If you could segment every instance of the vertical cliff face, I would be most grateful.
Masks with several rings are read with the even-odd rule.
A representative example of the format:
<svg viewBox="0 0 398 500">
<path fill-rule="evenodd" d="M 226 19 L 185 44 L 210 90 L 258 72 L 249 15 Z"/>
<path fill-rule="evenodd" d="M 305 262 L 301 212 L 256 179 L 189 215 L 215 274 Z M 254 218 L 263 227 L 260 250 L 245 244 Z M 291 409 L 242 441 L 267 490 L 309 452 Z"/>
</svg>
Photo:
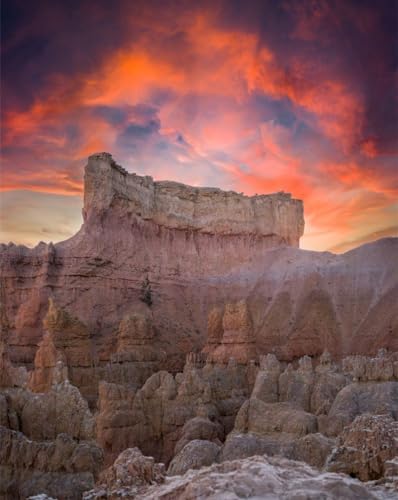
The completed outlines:
<svg viewBox="0 0 398 500">
<path fill-rule="evenodd" d="M 86 223 L 93 223 L 98 216 L 105 216 L 110 210 L 115 211 L 126 220 L 119 220 L 122 228 L 128 217 L 135 217 L 144 221 L 150 221 L 160 227 L 182 231 L 190 231 L 202 234 L 225 236 L 239 235 L 244 236 L 254 235 L 259 238 L 272 237 L 282 243 L 298 247 L 304 229 L 303 206 L 301 200 L 292 199 L 290 194 L 281 193 L 249 197 L 231 191 L 227 192 L 216 188 L 198 188 L 170 181 L 156 182 L 149 176 L 143 177 L 129 173 L 116 163 L 107 152 L 90 156 L 85 172 L 85 187 L 83 215 Z"/>
<path fill-rule="evenodd" d="M 37 347 L 44 334 L 43 320 L 48 311 L 48 299 L 53 298 L 57 306 L 84 324 L 85 340 L 84 352 L 92 353 L 92 362 L 104 366 L 118 354 L 120 323 L 126 317 L 134 318 L 142 306 L 142 286 L 148 279 L 151 287 L 151 314 L 153 330 L 145 345 L 145 351 L 165 352 L 163 359 L 149 361 L 157 368 L 180 369 L 188 352 L 201 352 L 206 343 L 208 314 L 212 309 L 221 311 L 219 332 L 216 313 L 206 349 L 214 345 L 226 361 L 231 349 L 244 350 L 245 358 L 274 351 L 280 359 L 289 360 L 305 354 L 319 355 L 326 348 L 335 356 L 357 352 L 372 352 L 380 347 L 397 348 L 398 324 L 393 305 L 398 295 L 398 272 L 394 263 L 398 239 L 387 239 L 341 256 L 299 250 L 298 245 L 304 227 L 302 202 L 282 193 L 250 197 L 213 188 L 196 188 L 173 182 L 154 182 L 152 178 L 129 174 L 106 153 L 90 156 L 85 172 L 83 226 L 72 239 L 54 245 L 41 243 L 34 249 L 12 245 L 0 245 L 2 328 L 6 331 L 12 361 L 32 366 Z M 250 320 L 250 339 L 237 328 L 231 345 L 229 330 L 223 323 L 223 312 L 232 304 L 244 303 L 247 316 Z M 134 371 L 136 359 L 132 357 L 127 371 Z"/>
</svg>

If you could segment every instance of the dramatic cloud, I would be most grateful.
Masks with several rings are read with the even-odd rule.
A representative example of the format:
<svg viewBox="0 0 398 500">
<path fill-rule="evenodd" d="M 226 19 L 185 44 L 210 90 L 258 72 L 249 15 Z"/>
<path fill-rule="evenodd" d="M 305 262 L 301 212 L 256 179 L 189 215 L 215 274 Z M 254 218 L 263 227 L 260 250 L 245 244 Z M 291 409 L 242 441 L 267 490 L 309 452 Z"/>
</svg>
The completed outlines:
<svg viewBox="0 0 398 500">
<path fill-rule="evenodd" d="M 78 228 L 83 167 L 88 154 L 107 149 L 130 171 L 200 185 L 214 185 L 251 194 L 285 190 L 304 200 L 307 225 L 303 247 L 341 251 L 373 238 L 375 234 L 387 235 L 396 233 L 398 184 L 397 163 L 397 103 L 395 90 L 397 55 L 395 37 L 397 14 L 390 2 L 316 0 L 273 2 L 192 2 L 62 1 L 27 2 L 4 0 L 3 11 L 2 189 L 5 193 L 9 216 L 3 238 L 33 244 L 40 239 L 63 238 Z M 42 212 L 45 231 L 31 231 L 28 238 L 24 229 L 31 216 L 28 212 L 23 226 L 16 215 L 27 192 L 60 196 L 53 209 L 71 215 L 71 225 L 57 233 L 46 216 L 52 197 L 43 196 L 41 212 L 36 204 L 35 217 Z M 76 206 L 73 216 L 65 207 L 68 196 Z"/>
</svg>

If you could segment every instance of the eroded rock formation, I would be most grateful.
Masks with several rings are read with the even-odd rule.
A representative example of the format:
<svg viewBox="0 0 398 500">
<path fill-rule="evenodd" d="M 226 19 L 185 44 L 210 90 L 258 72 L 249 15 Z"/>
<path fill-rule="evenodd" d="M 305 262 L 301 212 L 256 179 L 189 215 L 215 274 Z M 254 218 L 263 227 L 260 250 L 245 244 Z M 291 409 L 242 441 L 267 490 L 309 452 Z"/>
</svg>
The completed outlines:
<svg viewBox="0 0 398 500">
<path fill-rule="evenodd" d="M 119 325 L 117 335 L 115 352 L 110 357 L 110 361 L 102 371 L 101 378 L 109 382 L 122 384 L 127 383 L 134 389 L 140 388 L 149 377 L 151 375 L 159 370 L 165 364 L 166 358 L 165 353 L 155 335 L 153 327 L 153 320 L 151 310 L 142 304 L 123 318 Z"/>
<path fill-rule="evenodd" d="M 80 498 L 84 490 L 92 489 L 99 470 L 106 466 L 95 488 L 84 498 L 154 497 L 195 498 L 210 491 L 223 494 L 227 479 L 236 496 L 276 495 L 290 491 L 339 498 L 388 498 L 388 488 L 395 487 L 398 404 L 398 269 L 396 265 L 398 239 L 388 238 L 339 256 L 298 250 L 303 227 L 302 203 L 283 193 L 251 197 L 209 188 L 197 188 L 129 174 L 106 153 L 91 156 L 85 171 L 83 226 L 73 238 L 55 245 L 42 243 L 33 249 L 12 245 L 1 245 L 0 335 L 0 435 L 6 444 L 0 452 L 1 492 L 13 496 L 45 494 L 58 498 Z M 317 472 L 301 462 L 320 469 L 326 466 L 364 480 L 377 479 L 385 489 L 375 489 L 343 476 Z"/>
<path fill-rule="evenodd" d="M 139 447 L 145 454 L 153 456 L 158 460 L 168 463 L 174 455 L 176 446 L 180 451 L 182 443 L 190 442 L 186 437 L 212 439 L 222 437 L 232 429 L 236 413 L 250 393 L 249 369 L 234 363 L 226 366 L 209 364 L 198 368 L 188 362 L 183 372 L 173 377 L 170 373 L 163 371 L 155 373 L 145 383 L 143 387 L 136 392 L 128 386 L 100 382 L 100 409 L 97 419 L 97 439 L 106 452 L 108 461 L 114 459 L 120 451 L 128 447 Z M 216 423 L 212 426 L 208 421 Z"/>
<path fill-rule="evenodd" d="M 149 485 L 163 483 L 165 476 L 164 464 L 155 463 L 154 459 L 143 455 L 138 448 L 128 448 L 120 454 L 112 465 L 101 473 L 95 489 L 86 492 L 83 497 L 85 500 L 103 498 L 134 498 L 139 496 L 146 488 Z"/>
<path fill-rule="evenodd" d="M 197 470 L 192 470 L 181 476 L 174 476 L 164 483 L 152 485 L 141 489 L 137 498 L 149 500 L 155 498 L 190 500 L 195 500 L 199 498 L 226 498 L 236 500 L 240 498 L 259 499 L 257 498 L 271 499 L 324 498 L 330 500 L 383 500 L 394 499 L 395 494 L 384 489 L 373 486 L 366 486 L 358 480 L 342 474 L 330 473 L 323 473 L 305 464 L 278 457 L 256 457 L 230 461 Z M 112 487 L 105 491 L 100 485 L 96 489 L 86 494 L 83 499 L 88 500 L 100 499 L 109 494 L 108 498 L 135 498 L 137 488 L 115 490 Z"/>
<path fill-rule="evenodd" d="M 191 187 L 171 182 L 154 182 L 151 178 L 129 174 L 114 162 L 110 155 L 102 153 L 90 157 L 85 171 L 84 222 L 80 231 L 71 239 L 54 245 L 42 243 L 32 250 L 22 246 L 2 245 L 0 251 L 3 311 L 2 316 L 8 328 L 11 360 L 30 368 L 45 331 L 41 325 L 48 308 L 48 298 L 52 298 L 59 313 L 56 321 L 69 321 L 68 345 L 65 349 L 68 364 L 75 363 L 69 378 L 89 397 L 83 380 L 98 356 L 100 365 L 111 361 L 118 335 L 120 322 L 139 308 L 142 283 L 148 278 L 152 289 L 152 312 L 154 337 L 166 353 L 164 368 L 175 372 L 182 369 L 186 354 L 200 351 L 207 344 L 218 343 L 217 357 L 224 360 L 235 349 L 237 361 L 273 351 L 281 359 L 289 361 L 304 355 L 320 355 L 326 348 L 336 357 L 356 353 L 369 354 L 382 347 L 397 351 L 398 325 L 393 305 L 398 295 L 398 271 L 393 261 L 398 249 L 397 239 L 386 239 L 340 256 L 302 251 L 297 248 L 303 229 L 303 204 L 283 193 L 250 197 L 217 189 Z M 243 307 L 245 318 L 237 331 L 232 323 L 239 321 L 237 307 Z M 212 309 L 221 311 L 221 320 L 215 312 L 207 330 L 207 315 Z"/>
<path fill-rule="evenodd" d="M 232 358 L 240 364 L 248 364 L 250 360 L 255 360 L 257 357 L 254 332 L 251 315 L 245 300 L 234 303 L 227 303 L 222 313 L 219 309 L 214 309 L 209 313 L 207 343 L 203 351 L 211 361 L 226 364 Z"/>
<path fill-rule="evenodd" d="M 383 415 L 377 415 L 365 414 L 357 417 L 351 425 L 346 427 L 339 436 L 337 446 L 333 451 L 328 460 L 327 466 L 328 470 L 336 472 L 343 472 L 353 477 L 357 477 L 363 481 L 378 479 L 384 476 L 386 472 L 385 468 L 388 461 L 392 460 L 398 456 L 398 422 L 389 416 Z"/>
<path fill-rule="evenodd" d="M 93 487 L 102 463 L 102 450 L 93 443 L 79 443 L 66 434 L 60 434 L 52 441 L 40 441 L 27 439 L 21 432 L 14 431 L 0 426 L 0 497 L 5 498 L 24 498 L 45 492 L 57 499 L 80 499 L 84 491 Z"/>
</svg>

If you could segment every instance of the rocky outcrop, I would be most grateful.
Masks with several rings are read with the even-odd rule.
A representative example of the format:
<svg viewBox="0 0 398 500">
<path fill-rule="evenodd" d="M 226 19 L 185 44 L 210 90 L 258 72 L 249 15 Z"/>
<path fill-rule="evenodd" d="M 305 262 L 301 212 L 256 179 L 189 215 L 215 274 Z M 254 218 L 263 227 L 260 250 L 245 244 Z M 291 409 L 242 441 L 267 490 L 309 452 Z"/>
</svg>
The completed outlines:
<svg viewBox="0 0 398 500">
<path fill-rule="evenodd" d="M 60 361 L 68 366 L 68 372 L 71 383 L 77 386 L 82 393 L 91 402 L 96 391 L 97 379 L 96 366 L 98 362 L 96 353 L 91 334 L 85 324 L 78 318 L 70 314 L 66 309 L 62 308 L 55 304 L 54 300 L 50 298 L 47 313 L 43 321 L 44 328 L 50 338 L 57 353 L 46 351 L 46 347 L 52 349 L 51 345 L 44 346 L 44 354 L 37 360 L 39 364 L 34 366 L 40 370 L 40 361 L 45 365 Z M 49 367 L 43 366 L 47 371 Z"/>
<path fill-rule="evenodd" d="M 4 391 L 8 407 L 7 411 L 13 412 L 17 415 L 18 429 L 29 438 L 36 440 L 54 440 L 58 434 L 64 433 L 78 440 L 93 440 L 95 436 L 95 420 L 88 407 L 87 401 L 82 396 L 77 388 L 66 381 L 53 387 L 48 393 L 36 394 L 24 389 Z"/>
<path fill-rule="evenodd" d="M 52 332 L 46 332 L 42 340 L 39 344 L 34 361 L 34 370 L 30 373 L 29 384 L 29 388 L 34 392 L 40 393 L 49 391 L 53 385 L 63 382 L 68 379 L 68 367 L 66 357 L 63 351 L 57 349 L 54 343 Z"/>
<path fill-rule="evenodd" d="M 229 460 L 237 458 L 244 458 L 252 455 L 265 454 L 271 456 L 280 455 L 290 458 L 295 458 L 295 449 L 296 443 L 301 437 L 317 432 L 317 421 L 315 416 L 294 407 L 286 403 L 265 403 L 257 398 L 252 398 L 243 404 L 236 418 L 234 430 L 228 435 L 221 454 L 222 460 Z"/>
<path fill-rule="evenodd" d="M 329 353 L 324 352 L 314 370 L 312 359 L 307 356 L 299 359 L 296 370 L 291 363 L 282 371 L 282 365 L 272 353 L 260 358 L 260 366 L 250 398 L 241 407 L 236 417 L 234 429 L 227 437 L 219 456 L 220 460 L 243 458 L 257 454 L 278 455 L 303 461 L 322 469 L 335 443 L 335 437 L 359 415 L 369 412 L 375 415 L 387 413 L 396 419 L 398 415 L 396 404 L 398 400 L 396 392 L 398 385 L 391 370 L 386 368 L 395 357 L 395 353 L 380 353 L 374 358 L 359 357 L 363 365 L 373 367 L 374 382 L 352 382 L 355 376 L 348 368 L 351 364 L 352 358 L 343 359 L 344 375 L 339 366 L 333 362 Z M 384 381 L 389 376 L 392 380 L 380 382 L 380 373 L 384 373 Z"/>
<path fill-rule="evenodd" d="M 181 449 L 174 457 L 169 466 L 168 471 L 168 475 L 181 475 L 191 469 L 199 469 L 205 466 L 208 466 L 216 462 L 221 447 L 212 441 L 202 440 L 192 440 Z"/>
<path fill-rule="evenodd" d="M 116 351 L 110 356 L 110 361 L 101 372 L 101 378 L 109 382 L 119 384 L 129 384 L 132 388 L 136 389 L 140 388 L 149 377 L 149 376 L 158 371 L 165 362 L 165 353 L 156 338 L 153 326 L 153 319 L 150 309 L 142 304 L 123 318 L 119 325 L 116 342 Z"/>
<path fill-rule="evenodd" d="M 200 498 L 221 498 L 236 499 L 243 498 L 256 499 L 260 498 L 271 499 L 324 498 L 330 500 L 392 500 L 395 494 L 382 487 L 366 486 L 359 481 L 342 474 L 330 473 L 322 473 L 303 463 L 276 457 L 257 456 L 241 460 L 230 461 L 197 470 L 191 470 L 182 476 L 174 476 L 162 483 L 140 488 L 138 496 L 136 487 L 122 489 L 119 493 L 112 488 L 106 489 L 97 488 L 83 496 L 84 500 L 91 500 L 103 498 L 125 498 L 193 500 Z"/>
<path fill-rule="evenodd" d="M 104 498 L 110 499 L 119 498 L 135 498 L 149 485 L 161 483 L 164 481 L 165 473 L 164 464 L 155 463 L 153 458 L 142 455 L 138 448 L 130 448 L 125 450 L 120 454 L 112 465 L 101 473 L 95 489 L 86 492 L 83 496 L 84 500 Z"/>
<path fill-rule="evenodd" d="M 299 359 L 299 366 L 297 370 L 293 370 L 291 365 L 289 365 L 279 378 L 279 386 L 280 400 L 289 402 L 292 404 L 301 408 L 305 411 L 310 411 L 311 394 L 315 379 L 315 375 L 313 369 L 312 361 L 309 356 L 305 356 Z"/>
<path fill-rule="evenodd" d="M 30 496 L 45 492 L 53 497 L 61 500 L 80 499 L 83 492 L 93 487 L 102 463 L 102 451 L 94 443 L 78 443 L 66 434 L 60 434 L 52 441 L 37 441 L 29 439 L 21 433 L 0 426 L 0 497 L 5 498 L 26 498 Z"/>
<path fill-rule="evenodd" d="M 260 356 L 260 370 L 257 375 L 252 393 L 252 397 L 259 399 L 267 403 L 279 402 L 279 380 L 281 373 L 281 365 L 274 354 L 269 354 L 265 356 Z"/>
<path fill-rule="evenodd" d="M 106 452 L 108 463 L 122 450 L 128 447 L 138 447 L 145 453 L 167 464 L 174 455 L 175 450 L 180 450 L 182 445 L 193 439 L 208 439 L 215 440 L 231 430 L 238 410 L 249 394 L 248 368 L 232 363 L 226 366 L 208 364 L 198 368 L 192 365 L 191 359 L 182 373 L 173 376 L 165 371 L 157 372 L 146 381 L 143 387 L 136 392 L 128 386 L 100 382 L 100 411 L 97 418 L 97 439 Z"/>
<path fill-rule="evenodd" d="M 246 458 L 255 455 L 280 456 L 306 462 L 322 470 L 326 461 L 339 467 L 348 462 L 362 472 L 370 456 L 382 456 L 383 479 L 394 465 L 387 465 L 395 457 L 383 451 L 386 444 L 395 453 L 388 443 L 396 423 L 392 419 L 388 432 L 377 428 L 368 442 L 369 453 L 357 447 L 355 456 L 353 442 L 362 442 L 361 432 L 370 432 L 366 425 L 353 425 L 355 432 L 344 431 L 336 445 L 335 436 L 358 415 L 371 410 L 375 415 L 387 411 L 396 420 L 396 390 L 398 383 L 393 375 L 389 381 L 353 382 L 354 374 L 347 372 L 348 360 L 343 360 L 344 373 L 326 351 L 317 361 L 305 356 L 293 365 L 280 362 L 273 353 L 261 357 L 259 367 L 252 363 L 242 364 L 231 358 L 228 363 L 213 363 L 201 353 L 188 354 L 183 372 L 173 375 L 165 371 L 155 372 L 139 389 L 129 382 L 118 384 L 100 381 L 99 412 L 96 419 L 96 434 L 94 419 L 79 391 L 66 380 L 57 384 L 54 370 L 52 387 L 46 392 L 34 394 L 23 388 L 5 389 L 0 400 L 0 422 L 34 440 L 53 442 L 61 432 L 80 443 L 95 438 L 104 451 L 106 464 L 110 464 L 126 448 L 138 447 L 147 455 L 152 456 L 150 469 L 156 459 L 165 462 L 171 475 L 182 474 L 214 463 Z M 135 333 L 137 327 L 123 325 L 121 339 L 114 348 L 126 353 L 142 345 L 146 348 L 153 339 L 142 316 L 129 317 L 128 323 L 146 325 L 141 328 L 141 337 Z M 111 473 L 109 481 L 104 480 L 90 495 L 97 499 L 111 488 L 113 499 L 132 490 L 146 495 L 147 484 L 114 486 L 116 473 Z M 373 367 L 379 356 L 363 361 Z M 44 488 L 44 493 L 51 494 L 52 490 Z M 389 353 L 388 357 L 394 359 L 395 353 Z M 122 457 L 121 465 L 128 459 Z"/>
<path fill-rule="evenodd" d="M 338 438 L 338 442 L 336 447 L 328 460 L 327 469 L 334 472 L 343 472 L 364 481 L 379 479 L 385 475 L 386 462 L 395 459 L 398 455 L 398 422 L 388 416 L 382 415 L 374 415 L 366 414 L 357 417 L 352 424 L 345 428 Z M 390 473 L 387 469 L 387 475 Z"/>
<path fill-rule="evenodd" d="M 352 375 L 344 374 L 326 351 L 315 365 L 309 357 L 300 358 L 296 368 L 289 364 L 283 371 L 283 364 L 272 354 L 260 358 L 260 366 L 239 364 L 231 358 L 228 363 L 214 364 L 204 360 L 203 355 L 193 353 L 189 355 L 183 372 L 175 376 L 165 371 L 154 373 L 138 391 L 130 383 L 120 384 L 100 382 L 100 409 L 97 419 L 97 439 L 105 451 L 108 464 L 124 449 L 137 446 L 145 453 L 167 464 L 192 441 L 199 441 L 194 445 L 200 448 L 200 441 L 210 441 L 219 446 L 225 441 L 219 454 L 219 460 L 242 458 L 255 454 L 282 455 L 289 458 L 303 460 L 321 469 L 334 444 L 334 439 L 355 416 L 370 410 L 377 414 L 389 408 L 392 415 L 396 415 L 394 405 L 397 381 L 362 383 L 352 383 Z M 189 446 L 182 458 L 183 463 L 189 463 L 187 456 Z"/>
<path fill-rule="evenodd" d="M 280 193 L 250 197 L 230 191 L 226 192 L 216 188 L 197 188 L 171 181 L 155 182 L 148 176 L 142 177 L 129 173 L 114 162 L 110 154 L 102 153 L 90 157 L 85 173 L 85 187 L 83 216 L 86 221 L 107 212 L 118 202 L 123 215 L 136 216 L 159 226 L 173 229 L 220 235 L 255 234 L 262 236 L 276 235 L 289 244 L 298 246 L 298 241 L 304 231 L 302 201 L 291 199 L 290 194 Z"/>
<path fill-rule="evenodd" d="M 345 426 L 349 425 L 356 417 L 365 413 L 369 413 L 377 415 L 384 414 L 389 415 L 396 419 L 398 418 L 398 381 L 390 381 L 375 383 L 370 382 L 362 383 L 354 383 L 346 386 L 338 393 L 333 403 L 327 416 L 321 416 L 318 420 L 320 431 L 330 436 L 335 436 L 342 432 Z"/>
<path fill-rule="evenodd" d="M 343 359 L 343 371 L 352 377 L 354 382 L 381 381 L 386 381 L 394 379 L 398 379 L 398 353 L 389 353 L 384 349 L 380 349 L 375 357 L 357 356 L 350 356 Z"/>
<path fill-rule="evenodd" d="M 276 434 L 287 433 L 296 436 L 303 436 L 317 431 L 317 420 L 315 416 L 311 414 L 298 409 L 286 403 L 277 403 L 269 404 L 255 398 L 252 398 L 242 405 L 235 422 L 235 430 L 239 432 L 252 432 L 258 435 Z"/>
<path fill-rule="evenodd" d="M 95 419 L 89 410 L 88 404 L 76 387 L 70 384 L 68 379 L 57 381 L 57 366 L 53 373 L 53 382 L 50 389 L 44 393 L 35 393 L 24 387 L 12 386 L 1 390 L 0 399 L 0 498 L 24 498 L 38 494 L 47 494 L 59 499 L 80 499 L 83 491 L 92 488 L 103 461 L 103 453 L 95 442 Z"/>
</svg>

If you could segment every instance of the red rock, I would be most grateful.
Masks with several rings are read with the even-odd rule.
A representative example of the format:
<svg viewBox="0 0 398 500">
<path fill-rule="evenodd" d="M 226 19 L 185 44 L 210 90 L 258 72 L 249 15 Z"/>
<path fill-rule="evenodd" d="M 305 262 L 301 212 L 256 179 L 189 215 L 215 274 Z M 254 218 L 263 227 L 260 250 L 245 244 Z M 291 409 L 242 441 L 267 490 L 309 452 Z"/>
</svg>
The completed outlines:
<svg viewBox="0 0 398 500">
<path fill-rule="evenodd" d="M 114 351 L 120 322 L 140 305 L 141 286 L 148 276 L 152 291 L 153 326 L 156 339 L 166 352 L 164 368 L 174 371 L 182 368 L 187 353 L 200 351 L 205 346 L 207 334 L 207 315 L 212 310 L 245 301 L 252 324 L 252 347 L 244 354 L 236 344 L 227 345 L 229 333 L 221 344 L 218 355 L 224 360 L 230 355 L 243 359 L 273 351 L 282 360 L 290 360 L 305 355 L 319 355 L 327 348 L 336 358 L 355 353 L 371 354 L 381 347 L 398 350 L 398 321 L 393 305 L 397 300 L 398 273 L 394 258 L 398 251 L 398 239 L 385 239 L 339 256 L 330 254 L 302 251 L 297 248 L 303 229 L 302 203 L 282 193 L 251 197 L 209 188 L 195 188 L 172 182 L 154 182 L 151 178 L 128 174 L 105 153 L 91 156 L 85 171 L 84 225 L 73 238 L 55 245 L 42 243 L 32 250 L 21 246 L 1 245 L 0 264 L 4 287 L 4 317 L 9 325 L 9 343 L 11 359 L 30 368 L 43 333 L 42 322 L 47 312 L 47 299 L 52 297 L 56 306 L 80 321 L 79 334 L 70 323 L 70 333 L 81 347 L 73 353 L 73 345 L 68 346 L 67 357 L 88 368 L 98 352 L 100 362 L 109 362 Z M 208 344 L 219 343 L 220 321 L 215 312 L 214 318 L 209 320 Z M 81 373 L 70 378 L 86 377 Z M 377 276 L 377 284 L 370 276 Z"/>
</svg>

